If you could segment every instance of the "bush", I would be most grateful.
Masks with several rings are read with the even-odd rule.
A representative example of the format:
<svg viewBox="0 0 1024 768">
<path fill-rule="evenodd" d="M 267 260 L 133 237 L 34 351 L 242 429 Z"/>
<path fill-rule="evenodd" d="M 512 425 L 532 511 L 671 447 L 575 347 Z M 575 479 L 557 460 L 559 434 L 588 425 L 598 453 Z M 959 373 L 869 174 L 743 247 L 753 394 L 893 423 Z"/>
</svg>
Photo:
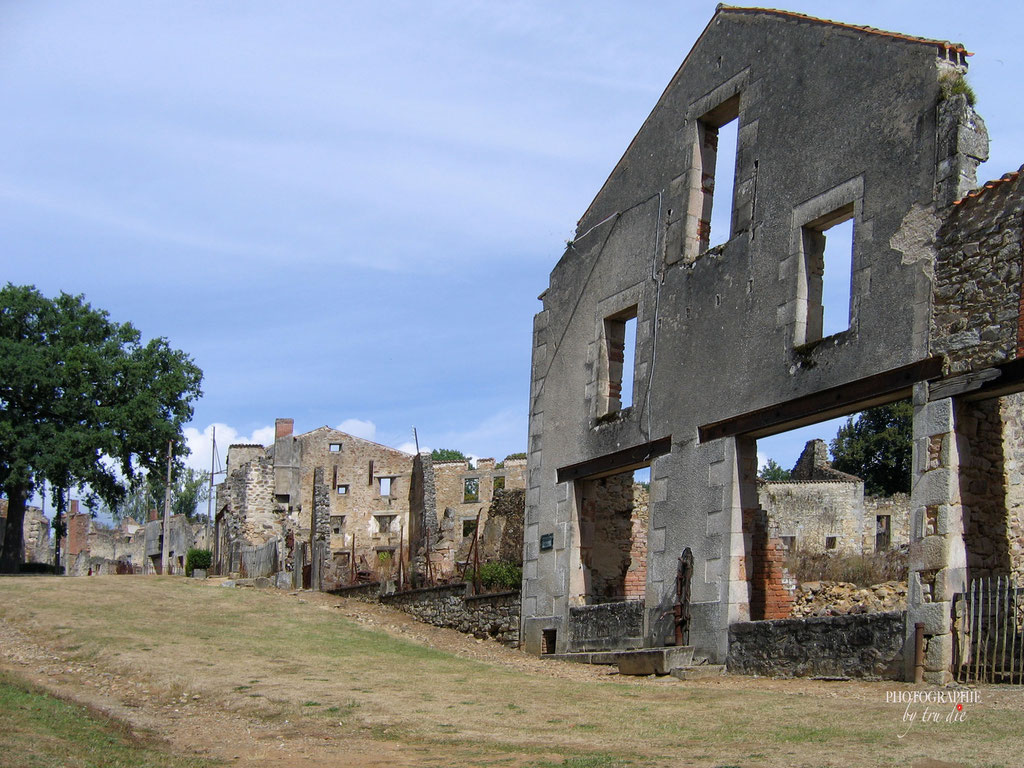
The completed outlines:
<svg viewBox="0 0 1024 768">
<path fill-rule="evenodd" d="M 522 578 L 522 566 L 507 562 L 492 562 L 481 564 L 479 571 L 481 585 L 485 588 L 492 591 L 507 590 L 517 590 L 521 588 Z M 474 573 L 473 569 L 467 569 L 465 579 L 469 581 L 474 581 Z"/>
<path fill-rule="evenodd" d="M 187 576 L 191 577 L 194 569 L 209 570 L 212 563 L 212 552 L 207 549 L 191 548 L 187 551 L 185 568 Z"/>
<path fill-rule="evenodd" d="M 908 576 L 907 551 L 898 549 L 872 554 L 848 554 L 821 552 L 813 553 L 798 550 L 789 554 L 786 560 L 786 569 L 800 584 L 812 581 L 835 581 L 852 583 L 858 586 L 865 587 L 888 581 L 905 581 Z"/>
</svg>

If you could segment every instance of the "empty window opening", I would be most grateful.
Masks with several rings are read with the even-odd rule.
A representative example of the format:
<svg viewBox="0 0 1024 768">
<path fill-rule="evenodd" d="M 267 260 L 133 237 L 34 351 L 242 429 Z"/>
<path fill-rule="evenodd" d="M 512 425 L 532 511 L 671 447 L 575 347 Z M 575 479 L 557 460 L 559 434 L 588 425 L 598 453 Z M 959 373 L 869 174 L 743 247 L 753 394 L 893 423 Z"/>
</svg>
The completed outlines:
<svg viewBox="0 0 1024 768">
<path fill-rule="evenodd" d="M 783 546 L 787 552 L 793 552 L 796 548 L 796 536 L 781 536 L 780 538 Z"/>
<path fill-rule="evenodd" d="M 290 494 L 275 494 L 275 499 L 277 503 L 282 504 L 288 504 L 290 501 Z"/>
<path fill-rule="evenodd" d="M 331 516 L 330 520 L 331 530 L 333 534 L 342 534 L 344 530 L 346 516 Z"/>
<path fill-rule="evenodd" d="M 601 415 L 613 414 L 633 404 L 637 321 L 637 307 L 635 306 L 604 319 L 605 342 L 604 347 L 604 358 L 601 373 L 602 382 L 603 406 Z"/>
<path fill-rule="evenodd" d="M 377 533 L 390 533 L 392 529 L 394 521 L 396 517 L 395 515 L 375 515 L 375 519 L 377 524 Z"/>
<path fill-rule="evenodd" d="M 336 490 L 338 495 L 342 495 L 343 496 L 348 494 L 349 489 L 349 485 L 338 485 Z"/>
<path fill-rule="evenodd" d="M 341 567 L 348 567 L 350 564 L 350 559 L 351 553 L 348 551 L 340 551 L 333 554 L 333 558 L 336 566 Z"/>
<path fill-rule="evenodd" d="M 691 215 L 697 214 L 696 239 L 699 253 L 728 241 L 732 235 L 732 230 L 738 138 L 739 94 L 706 114 L 698 122 L 698 151 L 695 157 L 698 164 L 700 194 L 691 209 Z"/>
<path fill-rule="evenodd" d="M 340 452 L 342 448 L 342 443 L 329 443 L 329 452 Z"/>
<path fill-rule="evenodd" d="M 541 654 L 554 654 L 556 650 L 557 629 L 545 629 L 541 631 Z"/>
<path fill-rule="evenodd" d="M 381 477 L 379 480 L 379 494 L 383 497 L 391 495 L 392 485 L 392 477 Z"/>
<path fill-rule="evenodd" d="M 574 587 L 587 604 L 644 599 L 646 587 L 649 482 L 637 478 L 639 472 L 628 471 L 605 477 L 578 481 L 579 491 L 579 558 L 583 580 Z"/>
<path fill-rule="evenodd" d="M 495 476 L 493 479 L 493 491 L 502 490 L 505 488 L 505 476 Z"/>
<path fill-rule="evenodd" d="M 467 538 L 473 536 L 477 529 L 477 523 L 476 519 L 466 519 L 462 521 L 462 537 Z"/>
<path fill-rule="evenodd" d="M 876 515 L 876 522 L 875 547 L 876 552 L 881 552 L 886 551 L 890 548 L 891 542 L 891 515 Z"/>
<path fill-rule="evenodd" d="M 825 539 L 825 550 L 835 550 L 837 547 L 837 537 L 833 536 L 826 536 Z"/>
<path fill-rule="evenodd" d="M 852 260 L 854 237 L 854 204 L 850 203 L 805 225 L 802 229 L 802 241 L 806 298 L 806 317 L 805 342 L 811 342 L 847 330 L 850 326 L 852 275 Z"/>
<path fill-rule="evenodd" d="M 464 481 L 464 494 L 463 503 L 474 503 L 479 501 L 479 478 L 466 478 Z"/>
</svg>

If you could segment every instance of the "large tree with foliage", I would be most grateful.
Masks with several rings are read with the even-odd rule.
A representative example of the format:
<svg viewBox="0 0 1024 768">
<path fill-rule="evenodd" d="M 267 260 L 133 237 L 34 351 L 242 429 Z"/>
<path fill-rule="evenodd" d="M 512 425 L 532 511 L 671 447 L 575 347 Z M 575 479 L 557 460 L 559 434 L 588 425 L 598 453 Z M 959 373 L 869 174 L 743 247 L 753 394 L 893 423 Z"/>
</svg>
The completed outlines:
<svg viewBox="0 0 1024 768">
<path fill-rule="evenodd" d="M 92 307 L 82 297 L 63 293 L 50 300 L 33 287 L 8 285 L 0 291 L 0 486 L 9 502 L 3 549 L 0 553 L 0 572 L 15 572 L 22 557 L 22 529 L 26 500 L 43 479 L 52 486 L 58 514 L 63 513 L 64 489 L 85 485 L 109 506 L 118 504 L 141 473 L 159 475 L 170 442 L 179 457 L 187 452 L 180 430 L 193 414 L 192 404 L 201 394 L 202 373 L 186 353 L 171 348 L 163 337 L 145 343 L 131 324 L 112 322 L 106 312 Z"/>
<path fill-rule="evenodd" d="M 846 424 L 840 428 L 830 446 L 834 468 L 864 479 L 866 492 L 875 495 L 890 495 L 900 492 L 910 492 L 911 479 L 912 425 L 913 408 L 908 400 L 870 408 L 853 417 L 849 417 Z"/>
<path fill-rule="evenodd" d="M 431 456 L 434 461 L 465 461 L 469 459 L 464 453 L 456 449 L 432 449 Z"/>
</svg>

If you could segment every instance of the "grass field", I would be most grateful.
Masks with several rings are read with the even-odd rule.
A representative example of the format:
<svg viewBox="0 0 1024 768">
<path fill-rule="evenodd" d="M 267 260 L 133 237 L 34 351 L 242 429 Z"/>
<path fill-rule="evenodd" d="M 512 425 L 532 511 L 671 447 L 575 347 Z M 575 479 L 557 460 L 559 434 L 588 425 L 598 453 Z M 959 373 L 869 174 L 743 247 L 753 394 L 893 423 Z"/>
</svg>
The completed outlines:
<svg viewBox="0 0 1024 768">
<path fill-rule="evenodd" d="M 671 679 L 632 679 L 495 649 L 477 659 L 474 641 L 429 628 L 442 650 L 402 636 L 416 633 L 380 611 L 326 596 L 224 588 L 184 579 L 149 577 L 53 578 L 0 578 L 1 662 L 19 679 L 36 679 L 81 701 L 97 701 L 127 721 L 153 730 L 175 755 L 223 759 L 237 765 L 565 766 L 569 768 L 614 768 L 618 766 L 908 766 L 929 757 L 989 768 L 1018 766 L 1024 742 L 1024 709 L 1021 688 L 986 688 L 960 723 L 904 721 L 905 705 L 886 703 L 885 692 L 908 687 L 897 683 L 837 683 L 730 678 L 684 683 Z M 44 721 L 21 714 L 18 729 L 0 728 L 0 749 L 26 744 L 27 734 L 45 733 Z M 365 622 L 344 618 L 364 610 L 376 614 Z M 34 696 L 14 687 L 11 696 Z"/>
</svg>

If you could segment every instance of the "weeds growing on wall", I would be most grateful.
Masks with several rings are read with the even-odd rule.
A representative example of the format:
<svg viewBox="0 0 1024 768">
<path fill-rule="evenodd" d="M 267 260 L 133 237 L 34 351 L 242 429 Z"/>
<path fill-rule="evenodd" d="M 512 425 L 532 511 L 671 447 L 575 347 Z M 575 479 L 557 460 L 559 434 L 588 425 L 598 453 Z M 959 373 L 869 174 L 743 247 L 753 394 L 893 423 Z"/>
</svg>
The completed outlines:
<svg viewBox="0 0 1024 768">
<path fill-rule="evenodd" d="M 519 590 L 522 582 L 522 568 L 518 565 L 506 562 L 491 562 L 480 564 L 480 582 L 485 589 L 493 591 L 508 590 Z M 468 569 L 465 575 L 465 581 L 474 581 L 474 573 L 472 569 Z"/>
<path fill-rule="evenodd" d="M 853 554 L 795 551 L 790 553 L 786 560 L 786 569 L 800 584 L 815 581 L 842 581 L 865 587 L 888 581 L 906 581 L 908 573 L 908 556 L 906 551 L 897 549 L 873 554 Z"/>
</svg>

